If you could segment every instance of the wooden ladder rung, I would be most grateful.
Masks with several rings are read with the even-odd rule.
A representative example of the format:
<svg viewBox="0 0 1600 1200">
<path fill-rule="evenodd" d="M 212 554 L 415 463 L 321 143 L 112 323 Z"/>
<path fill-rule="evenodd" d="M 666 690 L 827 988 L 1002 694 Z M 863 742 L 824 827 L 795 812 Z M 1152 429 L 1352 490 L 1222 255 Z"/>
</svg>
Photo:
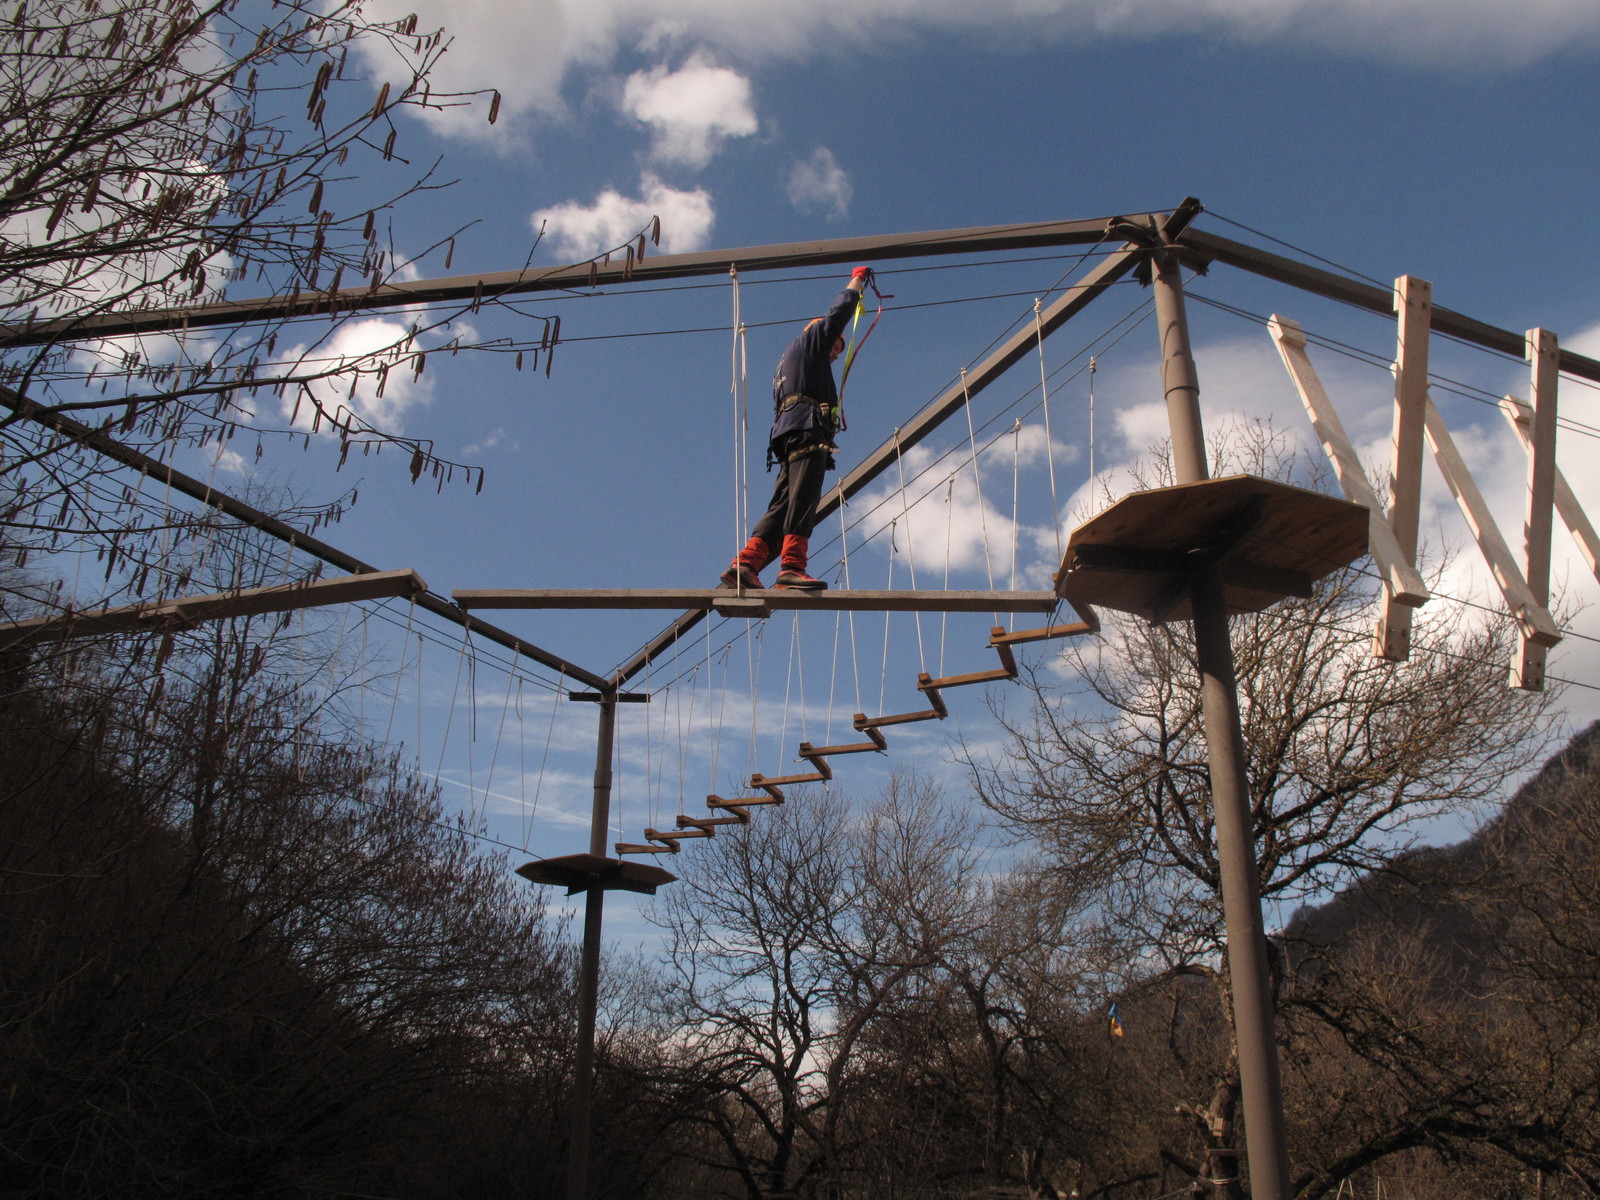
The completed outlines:
<svg viewBox="0 0 1600 1200">
<path fill-rule="evenodd" d="M 869 718 L 862 714 L 856 714 L 853 723 L 856 730 L 869 732 L 881 727 L 945 718 L 947 714 L 937 709 L 931 709 L 918 712 L 910 712 Z"/>
<path fill-rule="evenodd" d="M 633 854 L 651 854 L 674 853 L 678 852 L 676 845 L 633 844 L 619 842 L 614 844 L 618 855 Z"/>
</svg>

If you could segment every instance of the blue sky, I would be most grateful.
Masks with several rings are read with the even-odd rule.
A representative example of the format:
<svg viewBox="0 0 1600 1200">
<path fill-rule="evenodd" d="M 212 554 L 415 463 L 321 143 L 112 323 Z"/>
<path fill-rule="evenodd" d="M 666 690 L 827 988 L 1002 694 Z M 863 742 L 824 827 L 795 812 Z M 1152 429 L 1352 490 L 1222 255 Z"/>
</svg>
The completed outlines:
<svg viewBox="0 0 1600 1200">
<path fill-rule="evenodd" d="M 544 0 L 520 4 L 381 0 L 452 37 L 436 86 L 501 90 L 500 120 L 490 128 L 483 104 L 415 122 L 401 134 L 415 162 L 438 157 L 458 185 L 415 206 L 396 231 L 403 251 L 470 221 L 447 272 L 440 253 L 413 264 L 419 278 L 519 267 L 542 220 L 541 263 L 583 257 L 661 215 L 668 251 L 1167 209 L 1192 193 L 1208 207 L 1201 228 L 1258 243 L 1248 225 L 1385 283 L 1405 272 L 1433 280 L 1436 302 L 1513 330 L 1549 326 L 1571 347 L 1600 353 L 1595 223 L 1600 9 L 1592 0 L 1474 3 L 1467 0 L 1098 0 L 737 2 L 733 0 Z M 553 377 L 467 356 L 431 365 L 423 383 L 392 388 L 378 416 L 489 472 L 483 493 L 409 485 L 398 458 L 360 463 L 361 504 L 326 537 L 379 567 L 415 567 L 439 593 L 456 588 L 709 585 L 737 542 L 729 283 L 528 303 L 527 311 L 563 318 Z M 845 740 L 859 687 L 866 710 L 916 708 L 915 671 L 987 667 L 987 617 L 893 626 L 857 619 L 854 656 L 844 622 L 773 620 L 755 637 L 687 646 L 655 679 L 662 702 L 624 713 L 620 833 L 632 840 L 650 816 L 669 826 L 682 790 L 690 811 L 744 770 L 788 771 L 798 738 Z M 1046 344 L 1055 447 L 1044 454 L 1036 360 L 1016 368 L 976 415 L 998 431 L 1029 410 L 1025 431 L 985 452 L 986 521 L 958 462 L 965 427 L 906 460 L 911 496 L 931 492 L 907 519 L 891 479 L 874 492 L 887 517 L 862 516 L 853 566 L 858 587 L 904 581 L 915 555 L 922 587 L 941 585 L 950 547 L 951 586 L 986 587 L 980 525 L 991 535 L 990 565 L 1008 556 L 1013 477 L 1022 576 L 1036 587 L 1055 566 L 1048 485 L 1052 457 L 1064 521 L 1088 492 L 1088 351 L 1098 353 L 1096 464 L 1119 487 L 1161 430 L 1154 337 L 1147 322 L 1113 346 L 1092 342 L 1147 298 L 1129 284 Z M 407 649 L 395 708 L 423 699 L 421 756 L 506 839 L 544 856 L 583 848 L 593 750 L 593 708 L 551 704 L 551 674 L 517 684 L 485 659 L 468 698 L 446 632 L 417 673 Z M 1063 276 L 1073 255 L 914 272 L 886 263 L 882 287 L 907 307 L 887 314 L 851 380 L 844 467 L 884 441 Z M 1306 440 L 1305 420 L 1262 327 L 1198 301 L 1191 305 L 1207 421 L 1266 416 Z M 749 325 L 750 506 L 762 506 L 766 379 L 782 343 L 843 284 L 844 271 L 745 279 L 740 310 Z M 1393 324 L 1217 267 L 1191 291 L 1259 314 L 1278 312 L 1379 356 L 1393 355 Z M 627 658 L 669 614 L 497 614 L 497 622 L 599 672 Z M 1480 402 L 1438 397 L 1515 541 L 1521 466 L 1499 415 Z M 1390 382 L 1383 369 L 1333 356 L 1319 361 L 1354 438 L 1375 456 L 1386 443 Z M 868 791 L 890 765 L 945 773 L 955 732 L 982 747 L 996 733 L 970 688 L 950 722 L 907 731 L 894 758 L 854 777 Z M 1441 344 L 1435 367 L 1492 395 L 1527 388 L 1524 367 Z M 327 494 L 331 451 L 266 457 L 269 477 Z M 1464 537 L 1436 479 L 1430 493 L 1430 539 Z M 1595 596 L 1558 527 L 1560 569 L 1578 603 Z M 1591 680 L 1594 657 L 1576 642 L 1556 654 L 1555 673 Z M 1592 451 L 1587 439 L 1564 434 L 1560 461 L 1577 484 Z M 1568 387 L 1562 412 L 1600 426 L 1594 390 Z M 1592 719 L 1598 693 L 1572 689 L 1572 720 Z M 1483 588 L 1463 564 L 1451 589 Z M 484 313 L 479 332 L 515 322 Z"/>
</svg>

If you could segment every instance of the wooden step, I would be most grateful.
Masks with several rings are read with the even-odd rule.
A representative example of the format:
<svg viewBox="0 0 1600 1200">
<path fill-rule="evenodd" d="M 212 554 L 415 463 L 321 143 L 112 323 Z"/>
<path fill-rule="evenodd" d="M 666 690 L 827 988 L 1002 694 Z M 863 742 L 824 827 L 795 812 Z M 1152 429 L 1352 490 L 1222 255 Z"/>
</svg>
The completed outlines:
<svg viewBox="0 0 1600 1200">
<path fill-rule="evenodd" d="M 664 831 L 659 831 L 652 828 L 645 828 L 645 837 L 650 840 L 664 840 L 673 841 L 714 836 L 714 831 L 709 829 L 692 830 L 688 829 L 679 829 Z"/>
<path fill-rule="evenodd" d="M 1097 632 L 1099 628 L 1098 621 L 1081 621 L 1035 629 L 1026 629 L 1005 633 L 992 634 L 989 644 L 996 647 L 1015 645 Z"/>
<path fill-rule="evenodd" d="M 773 786 L 783 786 L 831 780 L 831 772 L 826 773 L 819 771 L 776 777 L 768 777 L 758 773 L 752 774 L 750 778 L 750 786 L 764 789 Z"/>
<path fill-rule="evenodd" d="M 938 709 L 931 709 L 918 712 L 885 715 L 869 718 L 862 714 L 856 714 L 853 724 L 855 729 L 862 731 L 870 731 L 882 727 L 944 718 L 948 714 Z"/>
<path fill-rule="evenodd" d="M 723 817 L 698 818 L 679 813 L 676 819 L 677 828 L 691 828 L 712 830 L 716 827 L 733 824 L 748 824 L 750 819 L 749 815 L 746 811 L 742 818 L 738 815 Z"/>
<path fill-rule="evenodd" d="M 764 796 L 745 797 L 729 799 L 712 794 L 707 797 L 707 806 L 711 809 L 724 809 L 735 810 L 762 805 L 779 804 L 784 802 L 782 797 Z"/>
<path fill-rule="evenodd" d="M 652 854 L 677 853 L 676 845 L 635 844 L 618 842 L 614 847 L 618 855 L 633 854 Z"/>
</svg>

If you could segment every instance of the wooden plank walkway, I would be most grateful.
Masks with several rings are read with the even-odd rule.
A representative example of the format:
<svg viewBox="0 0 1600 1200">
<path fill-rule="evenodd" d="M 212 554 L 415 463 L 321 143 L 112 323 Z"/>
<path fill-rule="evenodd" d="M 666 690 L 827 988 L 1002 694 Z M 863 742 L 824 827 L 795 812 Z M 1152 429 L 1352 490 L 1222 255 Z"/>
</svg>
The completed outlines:
<svg viewBox="0 0 1600 1200">
<path fill-rule="evenodd" d="M 766 615 L 747 610 L 780 610 L 1049 613 L 1060 601 L 1049 591 L 927 591 L 761 589 L 738 591 L 718 587 L 714 589 L 459 589 L 452 592 L 453 600 L 464 609 L 677 609 L 725 611 L 729 615 Z"/>
</svg>

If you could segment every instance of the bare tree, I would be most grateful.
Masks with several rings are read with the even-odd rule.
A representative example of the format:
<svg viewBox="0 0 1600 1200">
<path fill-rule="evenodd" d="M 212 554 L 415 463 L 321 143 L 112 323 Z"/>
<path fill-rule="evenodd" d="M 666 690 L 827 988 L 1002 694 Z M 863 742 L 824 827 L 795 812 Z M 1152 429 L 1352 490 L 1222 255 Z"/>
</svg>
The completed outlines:
<svg viewBox="0 0 1600 1200">
<path fill-rule="evenodd" d="M 448 185 L 437 164 L 408 160 L 398 141 L 408 112 L 472 104 L 497 117 L 497 93 L 449 94 L 430 90 L 429 74 L 448 44 L 440 30 L 420 29 L 415 15 L 387 22 L 356 0 L 21 0 L 6 12 L 0 75 L 0 338 L 0 547 L 14 559 L 71 548 L 104 567 L 107 591 L 121 583 L 143 600 L 178 588 L 186 545 L 209 535 L 145 477 L 111 466 L 101 451 L 107 438 L 166 463 L 183 446 L 261 456 L 266 446 L 328 435 L 340 443 L 340 457 L 390 452 L 414 480 L 482 482 L 481 468 L 445 461 L 428 438 L 400 430 L 391 413 L 396 393 L 423 376 L 430 359 L 472 348 L 548 370 L 560 322 L 518 310 L 518 333 L 484 340 L 460 319 L 497 299 L 355 321 L 339 293 L 380 287 L 435 249 L 448 270 L 458 229 L 434 230 L 420 246 L 403 221 L 411 199 Z M 168 320 L 164 332 L 102 337 L 103 320 L 223 301 L 249 300 L 237 324 L 188 328 Z M 312 529 L 337 518 L 354 498 L 350 493 L 285 515 Z M 314 301 L 315 317 L 286 317 L 289 302 Z M 75 571 L 82 592 L 99 582 L 92 569 Z"/>
<path fill-rule="evenodd" d="M 870 1026 L 914 987 L 916 975 L 972 929 L 971 873 L 974 865 L 970 833 L 930 787 L 898 779 L 883 803 L 856 819 L 836 792 L 799 797 L 740 832 L 701 847 L 664 903 L 661 918 L 669 931 L 683 1049 L 681 1072 L 697 1079 L 707 1100 L 697 1117 L 715 1139 L 702 1157 L 753 1200 L 773 1195 L 837 1196 L 858 1168 L 856 1150 L 875 1133 L 847 1101 L 877 1072 L 894 1068 L 868 1053 Z"/>
</svg>

